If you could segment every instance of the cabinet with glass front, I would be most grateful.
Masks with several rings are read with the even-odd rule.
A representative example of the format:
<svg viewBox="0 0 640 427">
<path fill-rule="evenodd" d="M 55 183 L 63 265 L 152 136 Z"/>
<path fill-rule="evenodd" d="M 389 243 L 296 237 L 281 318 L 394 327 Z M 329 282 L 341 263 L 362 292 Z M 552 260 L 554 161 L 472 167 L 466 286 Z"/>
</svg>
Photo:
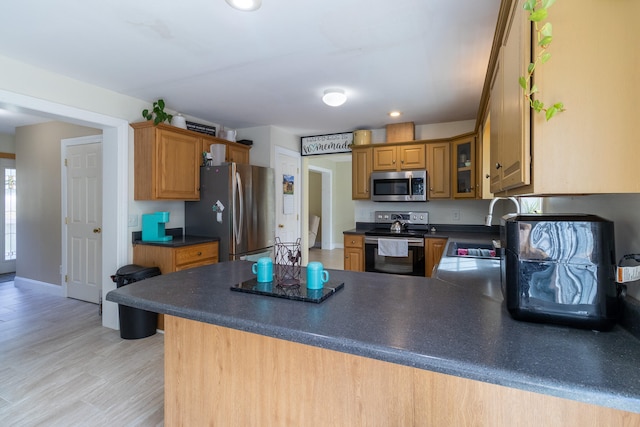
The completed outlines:
<svg viewBox="0 0 640 427">
<path fill-rule="evenodd" d="M 476 198 L 476 164 L 475 135 L 467 135 L 456 139 L 452 143 L 452 160 L 453 198 Z"/>
</svg>

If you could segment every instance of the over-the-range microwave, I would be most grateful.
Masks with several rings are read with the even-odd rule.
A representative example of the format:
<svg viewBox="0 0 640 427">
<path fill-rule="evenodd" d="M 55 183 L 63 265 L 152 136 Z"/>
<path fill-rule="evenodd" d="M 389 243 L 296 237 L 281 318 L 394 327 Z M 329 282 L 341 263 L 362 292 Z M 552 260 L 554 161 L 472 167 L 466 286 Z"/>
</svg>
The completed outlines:
<svg viewBox="0 0 640 427">
<path fill-rule="evenodd" d="M 411 171 L 393 172 L 372 172 L 370 176 L 371 186 L 371 201 L 390 201 L 394 202 L 403 201 L 409 202 L 416 201 L 427 201 L 428 175 L 426 170 L 409 170 Z"/>
</svg>

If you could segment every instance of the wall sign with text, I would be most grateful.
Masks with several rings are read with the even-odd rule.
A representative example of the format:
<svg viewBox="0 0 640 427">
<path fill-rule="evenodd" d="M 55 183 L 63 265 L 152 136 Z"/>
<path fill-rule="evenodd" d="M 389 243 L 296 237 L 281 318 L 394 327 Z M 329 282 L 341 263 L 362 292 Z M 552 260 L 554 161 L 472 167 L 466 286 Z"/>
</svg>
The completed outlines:
<svg viewBox="0 0 640 427">
<path fill-rule="evenodd" d="M 353 142 L 353 133 L 351 132 L 333 134 L 301 137 L 301 152 L 302 156 L 339 153 L 351 152 L 351 145 Z"/>
</svg>

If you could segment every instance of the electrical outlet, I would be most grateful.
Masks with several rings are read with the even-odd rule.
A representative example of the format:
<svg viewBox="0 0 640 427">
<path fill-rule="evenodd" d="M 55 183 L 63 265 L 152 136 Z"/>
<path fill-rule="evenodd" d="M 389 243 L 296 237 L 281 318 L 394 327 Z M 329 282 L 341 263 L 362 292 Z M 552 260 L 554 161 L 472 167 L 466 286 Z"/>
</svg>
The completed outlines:
<svg viewBox="0 0 640 427">
<path fill-rule="evenodd" d="M 460 221 L 461 217 L 461 214 L 459 209 L 456 209 L 452 210 L 452 219 L 455 221 Z"/>
<path fill-rule="evenodd" d="M 138 216 L 135 214 L 130 214 L 128 217 L 128 227 L 136 227 L 138 224 Z"/>
</svg>

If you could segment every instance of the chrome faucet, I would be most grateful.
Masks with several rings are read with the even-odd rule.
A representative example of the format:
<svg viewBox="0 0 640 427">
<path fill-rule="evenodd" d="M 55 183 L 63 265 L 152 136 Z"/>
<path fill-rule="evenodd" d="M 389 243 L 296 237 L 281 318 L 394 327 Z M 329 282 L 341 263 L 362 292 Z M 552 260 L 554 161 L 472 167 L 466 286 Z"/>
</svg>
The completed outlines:
<svg viewBox="0 0 640 427">
<path fill-rule="evenodd" d="M 494 206 L 498 200 L 510 200 L 515 204 L 516 208 L 516 213 L 519 214 L 520 212 L 520 206 L 518 200 L 514 197 L 496 197 L 492 199 L 492 200 L 489 207 L 489 213 L 486 218 L 485 221 L 485 226 L 491 226 L 492 220 L 492 214 Z"/>
</svg>

